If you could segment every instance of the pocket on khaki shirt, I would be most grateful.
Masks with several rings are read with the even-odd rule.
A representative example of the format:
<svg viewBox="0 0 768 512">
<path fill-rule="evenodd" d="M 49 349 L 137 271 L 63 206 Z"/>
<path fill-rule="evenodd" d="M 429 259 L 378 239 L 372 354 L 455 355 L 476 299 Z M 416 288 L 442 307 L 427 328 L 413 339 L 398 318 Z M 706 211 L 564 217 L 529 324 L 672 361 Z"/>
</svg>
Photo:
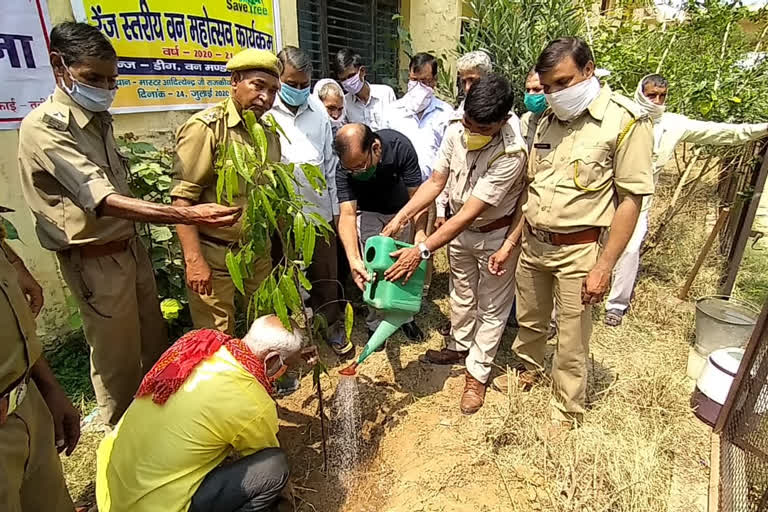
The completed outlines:
<svg viewBox="0 0 768 512">
<path fill-rule="evenodd" d="M 607 146 L 588 146 L 575 151 L 571 163 L 574 183 L 578 189 L 585 190 L 598 190 L 607 186 L 612 177 L 612 165 L 613 159 L 611 148 Z"/>
</svg>

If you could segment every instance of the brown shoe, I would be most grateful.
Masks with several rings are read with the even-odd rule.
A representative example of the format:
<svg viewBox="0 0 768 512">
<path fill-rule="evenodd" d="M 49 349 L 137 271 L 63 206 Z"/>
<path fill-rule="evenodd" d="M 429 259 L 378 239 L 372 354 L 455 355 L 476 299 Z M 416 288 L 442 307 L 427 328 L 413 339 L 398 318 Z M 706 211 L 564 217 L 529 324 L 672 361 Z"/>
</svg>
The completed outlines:
<svg viewBox="0 0 768 512">
<path fill-rule="evenodd" d="M 465 359 L 468 355 L 468 351 L 455 351 L 445 348 L 439 351 L 428 349 L 421 359 L 425 362 L 441 365 L 445 365 L 464 364 Z"/>
<path fill-rule="evenodd" d="M 534 370 L 527 370 L 523 367 L 521 368 L 515 368 L 511 369 L 512 379 L 511 385 L 518 388 L 523 391 L 528 391 L 541 380 L 541 372 Z M 508 375 L 505 373 L 492 380 L 492 386 L 497 390 L 504 394 L 508 393 L 511 387 L 509 382 Z"/>
<path fill-rule="evenodd" d="M 465 372 L 465 379 L 466 377 L 465 387 L 461 398 L 460 405 L 461 412 L 466 415 L 470 415 L 476 413 L 483 405 L 486 392 L 486 385 L 473 377 L 469 372 Z"/>
<path fill-rule="evenodd" d="M 575 422 L 559 420 L 551 420 L 550 422 L 544 429 L 537 432 L 537 437 L 543 442 L 550 444 L 558 443 L 564 440 L 570 431 L 575 428 Z"/>
</svg>

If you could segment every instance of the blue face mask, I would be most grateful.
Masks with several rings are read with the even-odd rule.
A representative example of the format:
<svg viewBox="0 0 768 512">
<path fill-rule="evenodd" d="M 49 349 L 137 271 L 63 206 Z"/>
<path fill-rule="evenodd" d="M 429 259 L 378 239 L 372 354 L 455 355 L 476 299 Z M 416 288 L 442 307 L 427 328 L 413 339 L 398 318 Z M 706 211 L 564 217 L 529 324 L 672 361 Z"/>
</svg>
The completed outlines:
<svg viewBox="0 0 768 512">
<path fill-rule="evenodd" d="M 287 84 L 281 82 L 280 97 L 287 105 L 297 107 L 302 105 L 307 101 L 310 94 L 310 88 L 298 89 Z"/>
<path fill-rule="evenodd" d="M 542 113 L 548 107 L 546 99 L 545 94 L 542 93 L 536 94 L 525 93 L 524 99 L 524 103 L 527 109 L 532 112 L 536 114 Z"/>
</svg>

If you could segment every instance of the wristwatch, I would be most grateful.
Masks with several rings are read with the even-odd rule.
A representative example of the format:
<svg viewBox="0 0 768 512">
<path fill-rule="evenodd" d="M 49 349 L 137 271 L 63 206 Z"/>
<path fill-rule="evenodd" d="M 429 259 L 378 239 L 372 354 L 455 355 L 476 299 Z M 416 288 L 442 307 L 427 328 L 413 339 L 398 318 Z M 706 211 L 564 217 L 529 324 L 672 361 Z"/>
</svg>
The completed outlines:
<svg viewBox="0 0 768 512">
<path fill-rule="evenodd" d="M 424 242 L 418 244 L 418 248 L 420 252 L 420 255 L 422 260 L 426 260 L 430 258 L 432 254 L 430 250 L 429 250 Z"/>
</svg>

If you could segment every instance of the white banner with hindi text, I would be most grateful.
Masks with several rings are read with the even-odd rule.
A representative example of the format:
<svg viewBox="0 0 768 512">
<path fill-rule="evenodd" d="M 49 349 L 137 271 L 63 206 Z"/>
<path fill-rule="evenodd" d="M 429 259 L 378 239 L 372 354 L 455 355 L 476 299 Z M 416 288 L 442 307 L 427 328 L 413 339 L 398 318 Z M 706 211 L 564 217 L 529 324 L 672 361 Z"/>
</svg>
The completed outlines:
<svg viewBox="0 0 768 512">
<path fill-rule="evenodd" d="M 2 0 L 0 19 L 0 129 L 17 129 L 23 117 L 48 97 L 54 89 L 54 81 L 48 55 L 48 42 L 49 24 L 45 0 Z"/>
</svg>

